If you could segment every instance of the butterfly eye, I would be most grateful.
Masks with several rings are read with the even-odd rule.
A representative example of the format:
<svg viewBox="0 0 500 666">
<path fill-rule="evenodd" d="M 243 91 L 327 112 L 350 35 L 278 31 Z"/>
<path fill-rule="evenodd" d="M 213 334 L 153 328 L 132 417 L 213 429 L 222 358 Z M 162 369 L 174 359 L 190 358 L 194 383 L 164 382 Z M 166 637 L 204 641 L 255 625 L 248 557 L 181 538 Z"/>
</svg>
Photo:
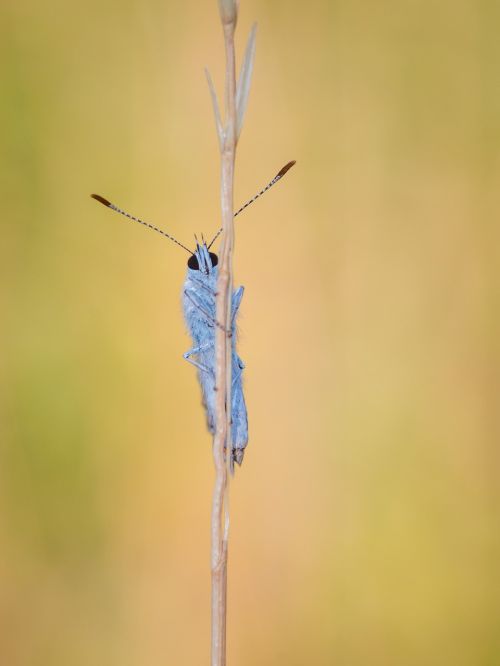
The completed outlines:
<svg viewBox="0 0 500 666">
<path fill-rule="evenodd" d="M 192 270 L 200 270 L 197 256 L 194 254 L 188 259 L 187 266 Z M 209 252 L 211 263 L 213 268 L 218 265 L 218 258 L 215 253 Z"/>
</svg>

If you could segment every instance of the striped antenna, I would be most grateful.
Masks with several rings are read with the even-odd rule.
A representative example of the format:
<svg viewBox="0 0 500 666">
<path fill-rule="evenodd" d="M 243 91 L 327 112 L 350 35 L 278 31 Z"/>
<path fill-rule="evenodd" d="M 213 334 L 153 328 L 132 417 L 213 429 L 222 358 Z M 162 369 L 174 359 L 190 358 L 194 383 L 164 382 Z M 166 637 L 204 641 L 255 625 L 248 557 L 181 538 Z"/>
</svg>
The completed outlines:
<svg viewBox="0 0 500 666">
<path fill-rule="evenodd" d="M 109 208 L 123 215 L 128 218 L 141 224 L 157 232 L 175 243 L 187 251 L 190 255 L 194 254 L 188 248 L 178 241 L 173 237 L 157 227 L 134 216 L 133 216 L 110 202 L 102 196 L 95 194 L 91 194 L 91 197 L 104 205 Z"/>
<path fill-rule="evenodd" d="M 238 210 L 234 214 L 234 218 L 238 215 L 246 208 L 268 190 L 285 175 L 288 170 L 296 163 L 294 160 L 287 163 L 269 183 L 258 193 L 252 198 L 248 201 Z M 223 230 L 221 227 L 208 246 L 208 250 L 212 246 L 216 239 L 219 237 Z"/>
</svg>

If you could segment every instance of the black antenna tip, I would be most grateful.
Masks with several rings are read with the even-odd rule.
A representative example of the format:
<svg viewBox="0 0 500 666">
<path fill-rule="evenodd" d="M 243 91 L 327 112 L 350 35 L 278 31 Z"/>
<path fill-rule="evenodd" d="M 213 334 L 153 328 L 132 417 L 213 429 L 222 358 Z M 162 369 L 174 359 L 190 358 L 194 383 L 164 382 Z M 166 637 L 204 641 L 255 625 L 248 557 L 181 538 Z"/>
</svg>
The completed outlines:
<svg viewBox="0 0 500 666">
<path fill-rule="evenodd" d="M 289 162 L 278 172 L 276 178 L 280 178 L 284 176 L 289 169 L 293 167 L 296 163 L 296 162 L 297 161 L 293 160 Z"/>
<path fill-rule="evenodd" d="M 111 204 L 108 200 L 101 196 L 97 194 L 91 194 L 90 196 L 94 199 L 98 201 L 104 205 L 110 208 Z"/>
</svg>

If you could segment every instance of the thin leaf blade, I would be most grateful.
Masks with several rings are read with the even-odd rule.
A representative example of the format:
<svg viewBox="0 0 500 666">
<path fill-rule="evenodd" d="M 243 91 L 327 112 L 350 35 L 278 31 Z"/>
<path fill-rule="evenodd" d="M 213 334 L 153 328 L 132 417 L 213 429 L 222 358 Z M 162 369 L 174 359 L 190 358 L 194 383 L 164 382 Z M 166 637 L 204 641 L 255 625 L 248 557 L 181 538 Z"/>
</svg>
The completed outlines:
<svg viewBox="0 0 500 666">
<path fill-rule="evenodd" d="M 205 73 L 211 97 L 213 106 L 214 114 L 220 149 L 222 149 L 224 141 L 224 131 L 216 93 L 215 89 L 209 70 L 205 67 Z"/>
<path fill-rule="evenodd" d="M 254 24 L 250 32 L 238 80 L 236 94 L 237 128 L 237 137 L 239 137 L 242 129 L 244 117 L 248 101 L 254 62 L 256 45 L 256 36 L 257 24 Z"/>
</svg>

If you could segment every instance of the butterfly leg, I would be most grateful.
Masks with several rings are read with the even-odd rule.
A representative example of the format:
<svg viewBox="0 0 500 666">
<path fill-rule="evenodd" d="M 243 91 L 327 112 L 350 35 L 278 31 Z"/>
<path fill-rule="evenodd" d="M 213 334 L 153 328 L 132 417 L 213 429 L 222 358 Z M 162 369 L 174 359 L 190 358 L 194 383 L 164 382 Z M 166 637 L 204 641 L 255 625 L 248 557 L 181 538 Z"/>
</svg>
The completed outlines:
<svg viewBox="0 0 500 666">
<path fill-rule="evenodd" d="M 236 316 L 240 306 L 244 291 L 244 287 L 240 286 L 233 294 L 232 303 L 232 323 L 234 323 Z"/>
<path fill-rule="evenodd" d="M 234 387 L 237 381 L 241 381 L 242 372 L 245 367 L 245 365 L 241 358 L 235 354 L 233 354 L 232 364 L 233 368 L 233 375 L 232 386 Z"/>
<path fill-rule="evenodd" d="M 206 373 L 213 374 L 213 370 L 206 365 L 199 362 L 191 358 L 192 355 L 197 354 L 206 350 L 213 346 L 215 342 L 211 341 L 197 347 L 192 348 L 183 354 L 183 358 L 203 372 L 208 372 Z"/>
<path fill-rule="evenodd" d="M 201 280 L 197 278 L 192 276 L 190 279 L 191 281 L 195 282 L 203 289 L 215 298 L 217 294 L 216 293 L 211 287 Z"/>
<path fill-rule="evenodd" d="M 244 287 L 240 286 L 233 294 L 232 303 L 232 322 L 233 324 L 240 306 L 244 291 Z M 216 323 L 214 319 L 206 311 L 199 303 L 194 303 L 195 299 L 185 292 L 186 296 L 203 314 L 209 318 L 212 323 Z M 215 298 L 217 294 L 213 289 L 201 281 L 194 278 L 190 278 L 194 281 L 203 289 Z"/>
<path fill-rule="evenodd" d="M 201 313 L 206 317 L 208 321 L 215 325 L 226 333 L 228 337 L 232 337 L 232 331 L 227 331 L 223 325 L 215 320 L 209 312 L 197 301 L 196 297 L 193 293 L 188 290 L 184 290 L 184 294 L 186 298 L 190 301 L 193 306 L 200 310 Z"/>
</svg>

